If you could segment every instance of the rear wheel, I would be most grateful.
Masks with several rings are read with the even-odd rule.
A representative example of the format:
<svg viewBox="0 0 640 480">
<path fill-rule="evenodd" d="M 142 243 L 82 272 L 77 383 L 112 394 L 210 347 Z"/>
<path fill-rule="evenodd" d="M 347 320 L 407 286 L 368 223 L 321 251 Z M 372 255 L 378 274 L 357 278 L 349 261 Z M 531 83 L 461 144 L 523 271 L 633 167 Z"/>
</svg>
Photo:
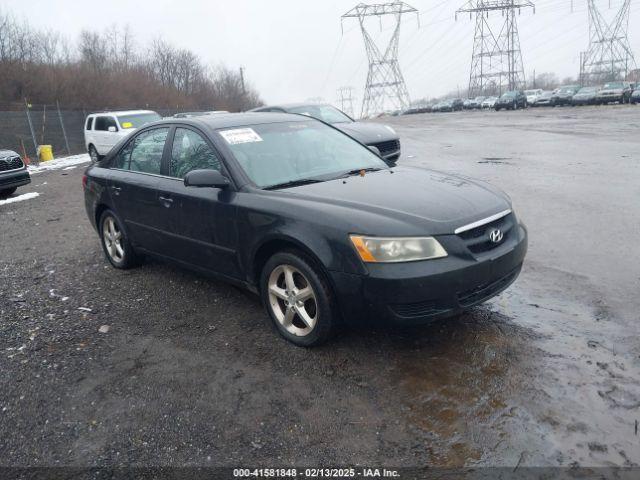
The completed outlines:
<svg viewBox="0 0 640 480">
<path fill-rule="evenodd" d="M 276 254 L 269 259 L 262 271 L 260 284 L 263 303 L 277 330 L 284 338 L 298 346 L 307 347 L 319 345 L 328 340 L 334 332 L 336 321 L 331 301 L 331 291 L 322 274 L 312 261 L 298 252 L 282 252 Z"/>
<path fill-rule="evenodd" d="M 115 268 L 122 269 L 129 269 L 139 264 L 139 260 L 125 232 L 122 227 L 122 223 L 112 210 L 106 210 L 102 215 L 99 223 L 100 237 L 103 250 L 108 260 Z"/>
<path fill-rule="evenodd" d="M 17 191 L 17 187 L 12 187 L 12 188 L 1 190 L 0 191 L 0 198 L 6 198 L 10 196 Z"/>
</svg>

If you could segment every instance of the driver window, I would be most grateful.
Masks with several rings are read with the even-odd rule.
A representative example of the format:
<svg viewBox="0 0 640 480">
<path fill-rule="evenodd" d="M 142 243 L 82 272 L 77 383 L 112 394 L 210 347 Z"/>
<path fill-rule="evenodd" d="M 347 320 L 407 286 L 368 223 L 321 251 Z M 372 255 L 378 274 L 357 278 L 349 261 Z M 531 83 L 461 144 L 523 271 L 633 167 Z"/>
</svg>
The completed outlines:
<svg viewBox="0 0 640 480">
<path fill-rule="evenodd" d="M 183 178 L 189 172 L 193 170 L 206 169 L 220 170 L 220 161 L 218 157 L 201 135 L 191 130 L 183 128 L 177 128 L 175 134 L 173 142 L 170 169 L 170 176 L 178 178 Z"/>
<path fill-rule="evenodd" d="M 117 156 L 114 163 L 114 167 L 144 173 L 160 175 L 161 171 L 161 167 L 164 145 L 170 128 L 158 128 L 146 131 L 135 137 Z"/>
</svg>

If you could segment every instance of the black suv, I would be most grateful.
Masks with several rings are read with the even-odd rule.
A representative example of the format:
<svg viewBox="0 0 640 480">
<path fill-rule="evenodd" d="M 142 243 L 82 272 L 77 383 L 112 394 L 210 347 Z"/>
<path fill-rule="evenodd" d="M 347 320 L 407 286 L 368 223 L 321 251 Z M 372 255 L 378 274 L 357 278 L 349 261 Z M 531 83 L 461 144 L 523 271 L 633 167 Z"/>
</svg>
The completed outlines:
<svg viewBox="0 0 640 480">
<path fill-rule="evenodd" d="M 498 111 L 504 108 L 505 109 L 515 110 L 519 108 L 527 109 L 527 98 L 523 91 L 508 91 L 501 96 L 495 103 L 495 110 Z"/>
<path fill-rule="evenodd" d="M 16 152 L 8 150 L 0 150 L 0 198 L 6 198 L 15 192 L 18 187 L 29 184 L 31 180 L 25 164 L 21 158 Z"/>
</svg>

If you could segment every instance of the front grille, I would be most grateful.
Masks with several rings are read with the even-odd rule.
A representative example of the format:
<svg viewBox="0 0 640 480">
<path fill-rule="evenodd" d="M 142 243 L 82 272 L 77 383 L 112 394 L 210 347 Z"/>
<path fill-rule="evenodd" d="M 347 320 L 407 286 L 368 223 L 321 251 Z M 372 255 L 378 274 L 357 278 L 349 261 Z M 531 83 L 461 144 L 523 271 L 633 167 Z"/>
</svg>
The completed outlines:
<svg viewBox="0 0 640 480">
<path fill-rule="evenodd" d="M 517 276 L 521 267 L 519 267 L 496 281 L 478 286 L 472 289 L 462 292 L 458 294 L 458 301 L 460 305 L 465 308 L 482 302 L 489 299 L 508 286 Z"/>
<path fill-rule="evenodd" d="M 409 318 L 416 317 L 421 317 L 434 315 L 443 311 L 443 309 L 439 308 L 435 301 L 428 301 L 424 302 L 407 304 L 392 304 L 390 307 L 394 313 L 401 317 Z"/>
<path fill-rule="evenodd" d="M 400 149 L 400 144 L 399 140 L 392 140 L 383 142 L 373 144 L 380 152 L 383 156 L 397 151 Z"/>
<path fill-rule="evenodd" d="M 498 247 L 508 240 L 512 232 L 515 225 L 515 218 L 512 212 L 504 217 L 487 224 L 475 228 L 458 234 L 458 236 L 464 241 L 467 248 L 474 254 L 480 254 L 488 252 Z M 489 233 L 495 229 L 500 229 L 503 234 L 503 239 L 497 243 L 492 242 L 489 238 Z"/>
<path fill-rule="evenodd" d="M 8 157 L 0 160 L 0 172 L 14 170 L 18 169 L 23 168 L 24 164 L 19 155 L 14 157 Z"/>
</svg>

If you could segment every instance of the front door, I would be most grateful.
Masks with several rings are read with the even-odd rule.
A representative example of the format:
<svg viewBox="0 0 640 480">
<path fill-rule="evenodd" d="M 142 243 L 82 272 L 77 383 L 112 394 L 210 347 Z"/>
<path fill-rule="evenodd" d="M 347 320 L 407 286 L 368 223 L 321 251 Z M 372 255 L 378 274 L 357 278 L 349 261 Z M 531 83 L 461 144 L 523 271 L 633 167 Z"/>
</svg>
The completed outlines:
<svg viewBox="0 0 640 480">
<path fill-rule="evenodd" d="M 167 148 L 164 176 L 159 178 L 158 191 L 158 198 L 164 209 L 162 217 L 165 223 L 162 228 L 168 232 L 167 237 L 171 247 L 170 257 L 180 261 L 234 278 L 240 278 L 237 256 L 237 229 L 235 223 L 234 191 L 227 189 L 185 187 L 182 179 L 189 171 L 199 169 L 213 169 L 224 171 L 220 156 L 202 133 L 191 128 L 176 127 L 171 148 Z"/>
</svg>

